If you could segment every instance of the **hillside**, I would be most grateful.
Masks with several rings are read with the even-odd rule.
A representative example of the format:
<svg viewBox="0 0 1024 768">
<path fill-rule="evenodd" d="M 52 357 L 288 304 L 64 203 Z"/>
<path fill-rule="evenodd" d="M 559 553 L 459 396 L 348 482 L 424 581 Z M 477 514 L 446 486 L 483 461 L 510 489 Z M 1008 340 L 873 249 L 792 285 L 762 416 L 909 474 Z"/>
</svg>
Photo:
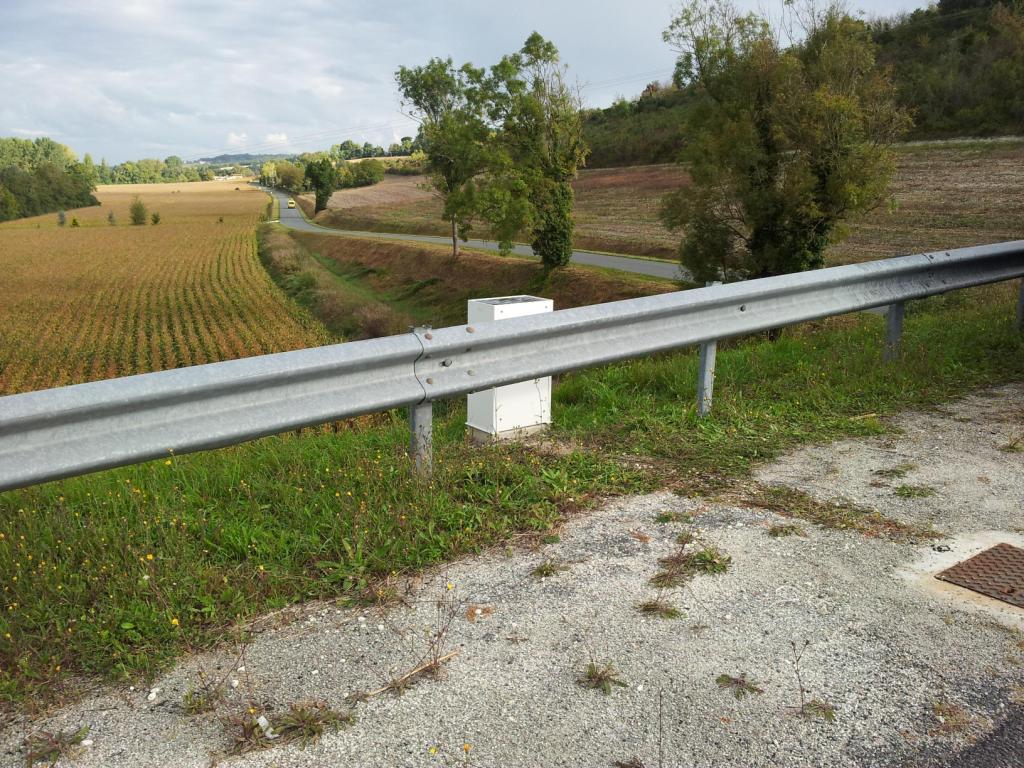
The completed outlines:
<svg viewBox="0 0 1024 768">
<path fill-rule="evenodd" d="M 1024 7 L 983 0 L 967 3 L 945 1 L 925 9 L 867 22 L 877 47 L 877 61 L 890 69 L 899 102 L 913 114 L 915 124 L 908 138 L 920 140 L 953 137 L 1015 135 L 1024 134 Z M 621 99 L 608 108 L 588 110 L 585 115 L 585 136 L 592 149 L 587 164 L 593 168 L 672 162 L 685 139 L 686 112 L 696 97 L 691 91 L 653 82 L 634 100 Z"/>
<path fill-rule="evenodd" d="M 1024 219 L 1018 214 L 1024 207 L 1024 140 L 909 143 L 897 148 L 897 170 L 891 190 L 894 208 L 883 207 L 852 223 L 850 238 L 831 249 L 828 258 L 830 265 L 938 248 L 944 248 L 1024 237 Z M 583 170 L 574 185 L 576 196 L 576 245 L 583 248 L 674 259 L 679 237 L 664 228 L 657 217 L 662 194 L 687 180 L 685 172 L 673 164 Z M 440 202 L 423 188 L 423 177 L 389 177 L 374 187 L 337 191 L 315 221 L 325 226 L 353 230 L 446 235 L 446 224 L 440 218 Z M 312 214 L 312 199 L 299 198 L 308 215 Z"/>
</svg>

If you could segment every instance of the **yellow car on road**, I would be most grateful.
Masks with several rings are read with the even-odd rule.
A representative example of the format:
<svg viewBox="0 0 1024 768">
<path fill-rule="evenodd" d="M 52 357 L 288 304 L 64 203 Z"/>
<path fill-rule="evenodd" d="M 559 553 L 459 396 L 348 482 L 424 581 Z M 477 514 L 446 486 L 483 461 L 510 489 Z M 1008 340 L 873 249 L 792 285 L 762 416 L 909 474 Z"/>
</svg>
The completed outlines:
<svg viewBox="0 0 1024 768">
<path fill-rule="evenodd" d="M 289 199 L 287 205 L 288 208 L 291 209 L 295 208 L 296 206 L 294 199 Z"/>
</svg>

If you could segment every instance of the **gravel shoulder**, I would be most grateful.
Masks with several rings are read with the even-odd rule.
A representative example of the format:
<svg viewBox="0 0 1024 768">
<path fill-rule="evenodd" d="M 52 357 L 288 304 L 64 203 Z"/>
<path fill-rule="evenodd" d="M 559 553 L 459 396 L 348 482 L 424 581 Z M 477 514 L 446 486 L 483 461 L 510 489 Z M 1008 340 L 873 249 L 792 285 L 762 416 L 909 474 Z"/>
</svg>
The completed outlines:
<svg viewBox="0 0 1024 768">
<path fill-rule="evenodd" d="M 801 449 L 758 471 L 758 482 L 788 484 L 822 500 L 843 497 L 907 522 L 930 524 L 947 534 L 938 553 L 931 542 L 897 543 L 798 522 L 804 534 L 771 538 L 769 527 L 793 521 L 762 510 L 661 493 L 613 500 L 597 511 L 567 523 L 554 542 L 485 553 L 401 586 L 403 602 L 386 609 L 355 609 L 319 604 L 265 619 L 241 657 L 235 648 L 195 656 L 150 686 L 102 690 L 33 724 L 10 722 L 0 735 L 0 765 L 24 765 L 20 743 L 30 729 L 65 730 L 90 725 L 89 741 L 66 764 L 80 766 L 204 766 L 231 745 L 217 714 L 254 707 L 271 712 L 309 698 L 347 709 L 350 694 L 378 689 L 417 666 L 442 620 L 444 653 L 457 651 L 436 678 L 422 679 L 400 693 L 382 692 L 354 705 L 355 722 L 302 749 L 294 743 L 221 761 L 236 766 L 609 766 L 636 758 L 645 766 L 866 766 L 1022 765 L 1023 755 L 1006 751 L 986 752 L 986 745 L 1014 743 L 1024 697 L 1024 627 L 1020 611 L 957 589 L 933 590 L 930 569 L 962 559 L 994 538 L 1024 547 L 1024 455 L 1011 447 L 1024 432 L 1024 384 L 989 391 L 933 412 L 903 414 L 887 436 Z M 732 557 L 727 573 L 695 575 L 687 584 L 660 594 L 682 613 L 673 620 L 644 615 L 635 606 L 659 593 L 649 582 L 686 530 L 698 535 L 688 552 L 713 544 Z M 220 711 L 189 717 L 181 701 L 201 675 L 226 682 Z M 622 682 L 606 695 L 578 683 L 589 662 L 612 663 Z M 715 679 L 744 674 L 760 691 L 736 698 Z M 805 699 L 834 707 L 834 719 L 801 716 L 798 667 Z M 565 567 L 543 579 L 532 572 L 545 561 Z M 897 495 L 901 485 L 932 490 Z M 794 667 L 794 645 L 803 655 Z"/>
</svg>

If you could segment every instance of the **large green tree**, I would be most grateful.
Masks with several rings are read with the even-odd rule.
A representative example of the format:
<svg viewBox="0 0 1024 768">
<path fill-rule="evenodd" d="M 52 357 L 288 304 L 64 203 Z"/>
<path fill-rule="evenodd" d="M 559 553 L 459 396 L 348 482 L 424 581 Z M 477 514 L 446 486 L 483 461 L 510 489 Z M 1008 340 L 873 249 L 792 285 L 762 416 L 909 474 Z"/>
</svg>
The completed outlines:
<svg viewBox="0 0 1024 768">
<path fill-rule="evenodd" d="M 692 180 L 664 199 L 662 217 L 670 228 L 684 233 L 680 249 L 682 263 L 698 280 L 755 278 L 822 267 L 825 249 L 843 235 L 843 222 L 884 202 L 894 165 L 890 146 L 910 126 L 907 114 L 896 105 L 890 76 L 875 62 L 875 49 L 865 25 L 832 7 L 821 13 L 808 6 L 798 15 L 806 25 L 801 42 L 783 47 L 779 34 L 763 16 L 739 13 L 728 0 L 692 1 L 682 7 L 664 37 L 680 53 L 676 76 L 681 86 L 691 88 L 696 100 L 688 115 L 687 140 L 680 157 Z"/>
<path fill-rule="evenodd" d="M 420 125 L 420 135 L 427 158 L 426 173 L 431 185 L 443 201 L 443 218 L 450 223 L 453 257 L 458 256 L 460 238 L 465 239 L 479 213 L 477 186 L 479 179 L 493 161 L 494 133 L 488 119 L 488 97 L 484 71 L 466 64 L 457 69 L 452 60 L 435 58 L 423 66 L 398 68 L 396 79 L 403 107 Z"/>
<path fill-rule="evenodd" d="M 338 174 L 331 159 L 326 156 L 307 164 L 305 168 L 305 179 L 315 192 L 315 214 L 327 208 L 327 203 L 337 187 Z"/>
<path fill-rule="evenodd" d="M 493 87 L 492 110 L 501 120 L 501 144 L 508 152 L 508 161 L 494 174 L 497 187 L 510 201 L 497 208 L 496 231 L 508 233 L 514 226 L 529 223 L 533 250 L 548 268 L 565 265 L 571 259 L 572 249 L 574 196 L 571 184 L 589 151 L 583 138 L 580 98 L 566 82 L 566 68 L 560 62 L 557 47 L 534 31 L 518 53 L 504 58 L 492 71 Z M 526 195 L 517 202 L 529 202 L 529 209 L 515 203 L 517 195 Z"/>
</svg>

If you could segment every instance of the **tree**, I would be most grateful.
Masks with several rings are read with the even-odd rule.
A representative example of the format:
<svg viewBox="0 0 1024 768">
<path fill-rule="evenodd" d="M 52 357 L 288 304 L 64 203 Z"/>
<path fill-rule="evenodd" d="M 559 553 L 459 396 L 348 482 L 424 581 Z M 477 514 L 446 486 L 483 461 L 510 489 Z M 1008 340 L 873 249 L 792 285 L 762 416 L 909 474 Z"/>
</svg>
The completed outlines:
<svg viewBox="0 0 1024 768">
<path fill-rule="evenodd" d="M 160 214 L 157 212 L 153 212 L 150 217 L 151 223 L 154 226 L 159 224 L 161 220 Z"/>
<path fill-rule="evenodd" d="M 325 157 L 305 165 L 305 180 L 313 189 L 315 193 L 315 209 L 314 213 L 318 213 L 326 208 L 330 197 L 337 187 L 337 172 L 331 159 Z"/>
<path fill-rule="evenodd" d="M 466 64 L 456 69 L 452 60 L 435 58 L 425 65 L 411 68 L 401 66 L 395 75 L 403 108 L 420 123 L 420 132 L 427 157 L 426 174 L 431 185 L 443 201 L 442 219 L 450 222 L 453 258 L 458 256 L 460 237 L 465 240 L 478 211 L 475 181 L 488 167 L 493 144 L 493 133 L 487 119 L 484 71 Z"/>
<path fill-rule="evenodd" d="M 19 216 L 19 207 L 17 199 L 12 192 L 0 183 L 0 222 L 14 219 Z"/>
<path fill-rule="evenodd" d="M 883 202 L 894 166 L 890 145 L 909 128 L 909 116 L 896 105 L 889 74 L 875 64 L 875 49 L 865 25 L 832 7 L 824 12 L 797 9 L 807 26 L 804 41 L 784 49 L 767 20 L 754 14 L 740 15 L 728 0 L 689 1 L 666 31 L 664 39 L 680 53 L 676 84 L 693 90 L 696 100 L 688 115 L 688 139 L 680 158 L 691 174 L 691 182 L 663 199 L 662 219 L 670 229 L 685 231 L 680 248 L 681 260 L 698 281 L 763 277 L 821 267 L 825 249 L 842 236 L 842 222 Z"/>
<path fill-rule="evenodd" d="M 302 191 L 304 182 L 304 173 L 299 167 L 287 161 L 278 161 L 275 166 L 278 182 L 281 187 L 296 194 Z"/>
<path fill-rule="evenodd" d="M 497 206 L 496 228 L 508 237 L 516 226 L 531 224 L 533 250 L 548 268 L 566 265 L 572 257 L 573 213 L 574 194 L 571 185 L 588 152 L 584 139 L 580 99 L 565 81 L 566 68 L 560 63 L 557 48 L 534 31 L 518 53 L 503 59 L 491 72 L 495 83 L 492 109 L 496 116 L 503 116 L 501 142 L 509 156 L 501 173 L 515 177 L 499 184 L 506 193 L 504 204 Z M 518 188 L 518 194 L 526 194 L 533 211 L 514 199 Z"/>
<path fill-rule="evenodd" d="M 130 206 L 129 210 L 131 223 L 134 225 L 145 225 L 147 220 L 147 208 L 137 195 Z"/>
</svg>

